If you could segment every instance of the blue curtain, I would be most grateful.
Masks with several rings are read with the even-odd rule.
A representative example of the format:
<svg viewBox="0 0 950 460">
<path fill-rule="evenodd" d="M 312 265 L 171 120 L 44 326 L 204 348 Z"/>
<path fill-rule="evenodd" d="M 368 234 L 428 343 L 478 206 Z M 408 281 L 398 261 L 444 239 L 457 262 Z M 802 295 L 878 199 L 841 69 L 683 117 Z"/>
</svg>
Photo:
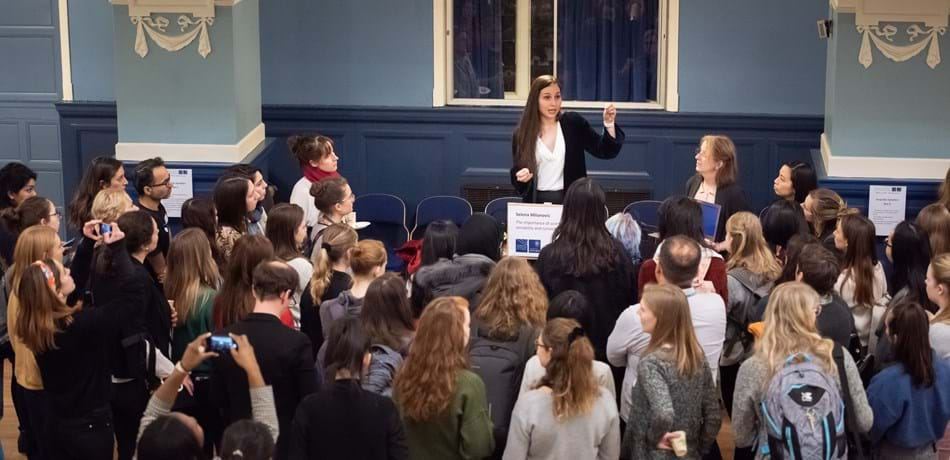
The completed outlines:
<svg viewBox="0 0 950 460">
<path fill-rule="evenodd" d="M 497 0 L 454 0 L 453 18 L 454 68 L 454 93 L 456 98 L 504 98 L 502 42 L 502 2 Z"/>
<path fill-rule="evenodd" d="M 558 5 L 558 74 L 564 100 L 639 102 L 656 100 L 658 12 L 658 0 L 559 0 Z"/>
</svg>

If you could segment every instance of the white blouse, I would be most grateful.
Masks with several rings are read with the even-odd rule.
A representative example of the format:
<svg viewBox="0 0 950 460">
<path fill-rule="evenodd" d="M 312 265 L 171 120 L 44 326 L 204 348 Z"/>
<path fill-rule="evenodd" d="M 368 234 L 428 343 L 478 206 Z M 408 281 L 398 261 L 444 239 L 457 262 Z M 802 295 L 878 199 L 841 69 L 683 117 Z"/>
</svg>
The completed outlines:
<svg viewBox="0 0 950 460">
<path fill-rule="evenodd" d="M 555 143 L 553 151 L 547 147 L 539 135 L 536 146 L 537 168 L 537 190 L 542 191 L 558 191 L 564 189 L 564 171 L 566 146 L 561 127 L 560 122 L 558 122 Z"/>
</svg>

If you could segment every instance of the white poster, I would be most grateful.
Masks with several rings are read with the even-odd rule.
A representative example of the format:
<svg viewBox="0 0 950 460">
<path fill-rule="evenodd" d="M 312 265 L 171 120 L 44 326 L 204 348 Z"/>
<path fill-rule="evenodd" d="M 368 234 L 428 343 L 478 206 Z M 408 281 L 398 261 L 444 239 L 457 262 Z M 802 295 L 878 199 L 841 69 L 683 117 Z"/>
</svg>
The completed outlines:
<svg viewBox="0 0 950 460">
<path fill-rule="evenodd" d="M 168 217 L 181 218 L 181 209 L 184 202 L 193 197 L 193 181 L 191 169 L 169 169 L 171 183 L 173 187 L 170 196 L 162 201 L 166 209 Z"/>
<path fill-rule="evenodd" d="M 542 204 L 508 203 L 507 234 L 507 255 L 536 259 L 544 246 L 551 242 L 553 233 L 560 221 L 562 210 L 562 205 Z"/>
<path fill-rule="evenodd" d="M 868 218 L 875 224 L 877 236 L 886 236 L 901 222 L 905 220 L 906 204 L 906 186 L 889 186 L 871 185 L 869 192 Z"/>
</svg>

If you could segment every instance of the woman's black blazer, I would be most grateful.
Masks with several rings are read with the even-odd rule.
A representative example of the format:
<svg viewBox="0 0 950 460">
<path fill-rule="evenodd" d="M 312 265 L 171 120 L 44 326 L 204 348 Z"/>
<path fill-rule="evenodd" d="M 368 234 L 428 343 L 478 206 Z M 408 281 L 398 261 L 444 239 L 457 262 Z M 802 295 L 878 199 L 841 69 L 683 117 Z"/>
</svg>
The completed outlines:
<svg viewBox="0 0 950 460">
<path fill-rule="evenodd" d="M 745 193 L 742 188 L 738 183 L 734 183 L 727 185 L 718 187 L 716 193 L 715 200 L 715 204 L 720 205 L 721 209 L 717 227 L 715 240 L 718 242 L 725 240 L 725 226 L 726 222 L 733 214 L 743 211 L 749 211 L 751 208 Z M 695 196 L 702 182 L 702 177 L 699 175 L 694 175 L 688 181 L 686 185 L 686 196 L 691 198 Z"/>
</svg>

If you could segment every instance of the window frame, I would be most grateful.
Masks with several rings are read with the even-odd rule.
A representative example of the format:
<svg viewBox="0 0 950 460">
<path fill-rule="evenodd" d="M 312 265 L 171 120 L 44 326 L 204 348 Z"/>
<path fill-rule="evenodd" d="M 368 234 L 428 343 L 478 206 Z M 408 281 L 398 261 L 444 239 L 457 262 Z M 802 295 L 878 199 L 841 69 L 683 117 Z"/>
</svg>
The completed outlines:
<svg viewBox="0 0 950 460">
<path fill-rule="evenodd" d="M 433 59 L 434 63 L 433 86 L 433 107 L 456 106 L 523 107 L 530 85 L 530 72 L 526 78 L 518 71 L 515 92 L 506 92 L 504 99 L 456 98 L 450 93 L 453 86 L 453 47 L 450 43 L 452 38 L 452 0 L 433 0 Z M 678 64 L 679 0 L 659 0 L 659 13 L 657 93 L 657 101 L 642 102 L 564 101 L 563 108 L 602 108 L 612 103 L 619 109 L 638 110 L 663 110 L 671 112 L 678 112 L 679 99 L 678 88 Z M 530 0 L 517 0 L 516 19 L 518 23 L 516 34 L 518 41 L 516 45 L 516 61 L 518 69 L 530 68 L 530 11 Z M 554 39 L 556 44 L 557 34 L 555 26 Z M 553 20 L 557 21 L 556 7 Z M 557 50 L 555 45 L 555 60 L 557 57 Z"/>
</svg>

